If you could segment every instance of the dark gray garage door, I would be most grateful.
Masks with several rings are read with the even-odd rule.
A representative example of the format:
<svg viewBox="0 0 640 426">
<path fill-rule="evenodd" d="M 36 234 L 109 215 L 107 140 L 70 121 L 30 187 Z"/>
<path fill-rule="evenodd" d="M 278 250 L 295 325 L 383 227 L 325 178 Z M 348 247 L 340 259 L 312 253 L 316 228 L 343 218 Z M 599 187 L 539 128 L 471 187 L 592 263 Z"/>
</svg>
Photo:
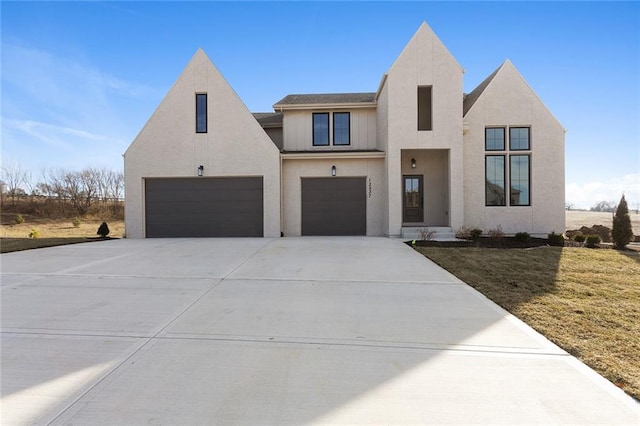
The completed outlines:
<svg viewBox="0 0 640 426">
<path fill-rule="evenodd" d="M 307 236 L 316 235 L 366 235 L 366 203 L 365 178 L 343 178 L 334 177 L 330 178 L 302 178 L 302 234 Z"/>
<path fill-rule="evenodd" d="M 263 177 L 237 178 L 209 178 L 201 177 L 180 179 L 168 178 L 146 179 L 145 199 L 146 223 L 146 237 L 263 237 Z"/>
</svg>

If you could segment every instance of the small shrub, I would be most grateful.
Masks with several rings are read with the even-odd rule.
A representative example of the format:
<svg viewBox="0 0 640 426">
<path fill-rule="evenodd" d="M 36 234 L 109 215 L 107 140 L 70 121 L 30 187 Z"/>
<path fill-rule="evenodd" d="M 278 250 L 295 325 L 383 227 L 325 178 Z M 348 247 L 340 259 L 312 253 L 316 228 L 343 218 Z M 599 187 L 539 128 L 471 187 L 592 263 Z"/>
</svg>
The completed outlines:
<svg viewBox="0 0 640 426">
<path fill-rule="evenodd" d="M 99 235 L 103 238 L 105 238 L 110 232 L 110 231 L 106 222 L 102 222 L 97 231 L 97 235 Z"/>
<path fill-rule="evenodd" d="M 574 237 L 574 241 L 578 242 L 579 243 L 584 243 L 586 239 L 586 236 L 582 234 L 576 234 Z"/>
<path fill-rule="evenodd" d="M 617 249 L 622 249 L 634 239 L 630 216 L 629 215 L 628 206 L 624 195 L 623 195 L 614 215 L 611 234 L 614 245 Z"/>
<path fill-rule="evenodd" d="M 422 228 L 418 230 L 422 241 L 431 241 L 434 236 L 437 233 L 433 230 L 431 230 L 427 228 Z"/>
<path fill-rule="evenodd" d="M 548 239 L 549 245 L 554 246 L 560 246 L 560 247 L 564 246 L 564 238 L 562 234 L 557 234 L 553 231 L 552 233 L 548 235 Z"/>
<path fill-rule="evenodd" d="M 467 228 L 463 226 L 458 229 L 455 234 L 455 237 L 459 239 L 470 239 L 470 229 Z"/>
<path fill-rule="evenodd" d="M 595 234 L 594 235 L 590 235 L 586 236 L 586 247 L 593 248 L 598 247 L 601 242 L 601 238 L 599 235 Z"/>
<path fill-rule="evenodd" d="M 15 223 L 19 225 L 20 224 L 24 223 L 25 220 L 21 214 L 17 214 L 15 218 Z"/>
<path fill-rule="evenodd" d="M 499 239 L 504 238 L 505 235 L 500 224 L 494 229 L 490 229 L 487 234 L 490 238 L 495 239 Z"/>
<path fill-rule="evenodd" d="M 38 230 L 36 228 L 32 228 L 30 233 L 28 234 L 28 238 L 32 238 L 35 239 L 40 238 L 40 234 Z"/>
<path fill-rule="evenodd" d="M 78 217 L 75 217 L 72 221 L 72 225 L 76 228 L 80 227 L 81 221 Z"/>
<path fill-rule="evenodd" d="M 520 242 L 527 242 L 529 241 L 531 237 L 529 233 L 527 232 L 519 232 L 517 233 L 516 233 L 514 239 Z"/>
<path fill-rule="evenodd" d="M 474 241 L 479 239 L 482 234 L 482 230 L 475 228 L 469 231 L 471 239 L 474 240 Z"/>
</svg>

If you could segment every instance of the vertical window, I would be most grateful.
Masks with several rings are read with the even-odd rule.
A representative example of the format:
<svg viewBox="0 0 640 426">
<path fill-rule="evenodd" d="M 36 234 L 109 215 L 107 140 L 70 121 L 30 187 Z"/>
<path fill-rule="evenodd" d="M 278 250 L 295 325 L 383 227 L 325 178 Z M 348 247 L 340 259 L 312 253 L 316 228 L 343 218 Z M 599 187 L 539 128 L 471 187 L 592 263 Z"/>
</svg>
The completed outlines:
<svg viewBox="0 0 640 426">
<path fill-rule="evenodd" d="M 196 96 L 196 133 L 207 133 L 207 93 L 197 93 Z"/>
<path fill-rule="evenodd" d="M 509 142 L 510 150 L 530 150 L 530 129 L 527 127 L 512 127 L 508 130 L 510 131 Z"/>
<path fill-rule="evenodd" d="M 485 150 L 490 151 L 505 151 L 505 129 L 502 127 L 497 127 L 495 128 L 485 128 Z"/>
<path fill-rule="evenodd" d="M 485 157 L 486 177 L 485 187 L 486 205 L 489 206 L 506 206 L 505 189 L 505 155 L 489 155 Z"/>
<path fill-rule="evenodd" d="M 329 113 L 313 113 L 313 146 L 329 146 Z"/>
<path fill-rule="evenodd" d="M 530 155 L 510 155 L 510 205 L 515 206 L 530 206 Z"/>
<path fill-rule="evenodd" d="M 333 145 L 350 145 L 350 112 L 333 112 Z"/>
<path fill-rule="evenodd" d="M 432 86 L 418 86 L 417 94 L 418 126 L 418 131 L 425 130 L 432 130 Z"/>
</svg>

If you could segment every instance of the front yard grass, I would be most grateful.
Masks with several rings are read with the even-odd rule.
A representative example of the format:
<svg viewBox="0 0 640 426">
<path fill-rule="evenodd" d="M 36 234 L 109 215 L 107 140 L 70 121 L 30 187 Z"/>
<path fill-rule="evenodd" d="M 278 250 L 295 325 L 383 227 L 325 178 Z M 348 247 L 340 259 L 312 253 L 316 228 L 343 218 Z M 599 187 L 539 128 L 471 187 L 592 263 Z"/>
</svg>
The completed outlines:
<svg viewBox="0 0 640 426">
<path fill-rule="evenodd" d="M 595 370 L 636 399 L 640 399 L 640 253 L 601 249 L 544 247 L 531 249 L 442 248 L 417 246 L 417 250 L 467 283 Z"/>
</svg>

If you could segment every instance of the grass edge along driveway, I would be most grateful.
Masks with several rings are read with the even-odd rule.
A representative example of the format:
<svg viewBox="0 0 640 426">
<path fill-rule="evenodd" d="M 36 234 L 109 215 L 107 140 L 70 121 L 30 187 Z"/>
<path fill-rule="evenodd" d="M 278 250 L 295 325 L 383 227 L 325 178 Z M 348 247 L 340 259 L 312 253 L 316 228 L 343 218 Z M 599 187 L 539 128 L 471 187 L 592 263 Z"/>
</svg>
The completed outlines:
<svg viewBox="0 0 640 426">
<path fill-rule="evenodd" d="M 592 368 L 633 397 L 640 401 L 640 301 L 640 257 L 639 253 L 601 249 L 543 247 L 531 249 L 437 248 L 431 247 L 416 247 L 418 251 L 441 266 L 532 327 Z"/>
</svg>

